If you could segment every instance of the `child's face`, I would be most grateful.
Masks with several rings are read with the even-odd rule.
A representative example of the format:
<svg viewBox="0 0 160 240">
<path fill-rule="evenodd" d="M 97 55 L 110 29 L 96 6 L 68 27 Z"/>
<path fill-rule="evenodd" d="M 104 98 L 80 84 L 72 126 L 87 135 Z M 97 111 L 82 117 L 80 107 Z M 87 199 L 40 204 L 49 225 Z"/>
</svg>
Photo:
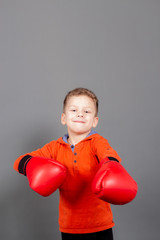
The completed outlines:
<svg viewBox="0 0 160 240">
<path fill-rule="evenodd" d="M 68 99 L 65 109 L 64 114 L 63 112 L 61 118 L 61 122 L 64 126 L 66 124 L 67 126 L 69 135 L 72 134 L 87 134 L 91 131 L 92 127 L 94 128 L 97 126 L 98 122 L 98 117 L 96 117 L 96 109 L 95 105 L 93 101 L 90 97 L 81 95 L 79 96 L 73 96 Z"/>
</svg>

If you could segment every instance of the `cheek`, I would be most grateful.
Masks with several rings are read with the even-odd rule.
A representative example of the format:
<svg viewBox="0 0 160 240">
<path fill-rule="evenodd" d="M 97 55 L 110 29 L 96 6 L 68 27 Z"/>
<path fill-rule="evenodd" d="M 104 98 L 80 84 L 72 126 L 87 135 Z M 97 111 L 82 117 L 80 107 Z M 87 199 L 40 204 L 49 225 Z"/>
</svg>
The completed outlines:
<svg viewBox="0 0 160 240">
<path fill-rule="evenodd" d="M 88 125 L 92 126 L 92 128 L 94 124 L 94 120 L 93 119 L 89 119 L 88 121 Z"/>
</svg>

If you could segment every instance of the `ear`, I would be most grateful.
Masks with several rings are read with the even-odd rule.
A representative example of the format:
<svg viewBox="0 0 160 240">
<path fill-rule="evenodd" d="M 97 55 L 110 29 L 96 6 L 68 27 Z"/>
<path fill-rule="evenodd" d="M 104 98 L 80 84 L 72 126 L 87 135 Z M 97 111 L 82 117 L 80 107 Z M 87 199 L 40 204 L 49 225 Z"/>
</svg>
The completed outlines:
<svg viewBox="0 0 160 240">
<path fill-rule="evenodd" d="M 97 117 L 95 117 L 93 121 L 93 129 L 94 127 L 95 129 L 98 124 L 99 118 Z"/>
<path fill-rule="evenodd" d="M 62 125 L 65 125 L 66 123 L 66 118 L 65 113 L 62 113 L 61 117 L 61 121 Z"/>
</svg>

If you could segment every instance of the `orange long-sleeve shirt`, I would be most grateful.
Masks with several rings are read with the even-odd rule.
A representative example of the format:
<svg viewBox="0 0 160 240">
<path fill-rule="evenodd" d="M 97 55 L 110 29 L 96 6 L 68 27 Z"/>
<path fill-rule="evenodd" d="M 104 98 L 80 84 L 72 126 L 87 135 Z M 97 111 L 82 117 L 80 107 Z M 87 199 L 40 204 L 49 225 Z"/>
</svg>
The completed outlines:
<svg viewBox="0 0 160 240">
<path fill-rule="evenodd" d="M 113 157 L 120 161 L 122 161 L 116 152 L 109 144 L 107 140 L 95 132 L 74 146 L 70 145 L 61 138 L 57 140 L 52 141 L 40 149 L 37 150 L 19 157 L 14 164 L 14 168 L 17 172 L 18 170 L 19 163 L 24 156 L 28 154 L 32 156 L 38 156 L 55 159 L 60 162 L 67 167 L 67 178 L 61 186 L 59 190 L 60 194 L 59 211 L 59 223 L 61 232 L 72 233 L 88 233 L 100 231 L 110 228 L 114 226 L 113 218 L 111 209 L 110 204 L 96 197 L 96 195 L 92 193 L 91 184 L 92 186 L 92 181 L 99 167 L 99 163 L 103 158 L 108 157 Z"/>
</svg>

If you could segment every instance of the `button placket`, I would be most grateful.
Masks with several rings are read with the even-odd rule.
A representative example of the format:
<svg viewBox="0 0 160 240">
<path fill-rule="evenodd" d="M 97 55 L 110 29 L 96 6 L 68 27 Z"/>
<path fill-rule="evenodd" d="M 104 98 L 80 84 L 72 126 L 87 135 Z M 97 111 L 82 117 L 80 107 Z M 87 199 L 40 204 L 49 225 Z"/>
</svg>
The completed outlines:
<svg viewBox="0 0 160 240">
<path fill-rule="evenodd" d="M 73 164 L 75 173 L 78 172 L 78 165 L 77 162 L 78 164 L 77 159 L 77 148 L 75 147 L 73 155 Z"/>
<path fill-rule="evenodd" d="M 77 163 L 77 160 L 75 156 L 77 156 L 77 154 L 78 153 L 74 152 L 74 163 Z"/>
</svg>

